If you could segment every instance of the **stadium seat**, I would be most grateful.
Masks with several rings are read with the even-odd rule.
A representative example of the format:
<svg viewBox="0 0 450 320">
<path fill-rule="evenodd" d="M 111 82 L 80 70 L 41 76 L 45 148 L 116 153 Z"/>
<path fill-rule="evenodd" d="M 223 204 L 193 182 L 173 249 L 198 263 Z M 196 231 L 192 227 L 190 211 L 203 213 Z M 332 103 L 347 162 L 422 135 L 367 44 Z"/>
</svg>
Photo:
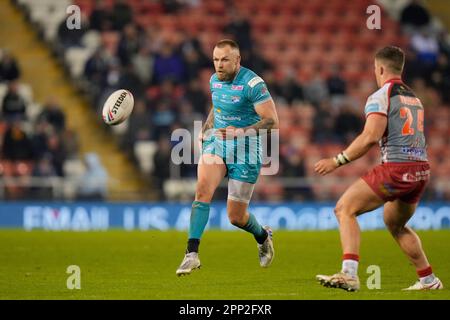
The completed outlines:
<svg viewBox="0 0 450 320">
<path fill-rule="evenodd" d="M 137 141 L 134 146 L 134 153 L 138 161 L 140 167 L 144 173 L 148 174 L 152 172 L 154 164 L 153 161 L 153 156 L 157 150 L 157 146 L 156 142 L 150 141 Z"/>
<path fill-rule="evenodd" d="M 181 180 L 173 179 L 169 179 L 164 182 L 163 188 L 165 194 L 169 200 L 183 200 L 190 199 L 195 194 L 196 186 L 196 180 L 192 179 L 185 179 Z"/>
<path fill-rule="evenodd" d="M 74 78 L 79 79 L 83 74 L 85 65 L 88 60 L 92 54 L 92 50 L 85 48 L 69 48 L 65 54 L 65 59 L 70 67 L 70 73 Z"/>
</svg>

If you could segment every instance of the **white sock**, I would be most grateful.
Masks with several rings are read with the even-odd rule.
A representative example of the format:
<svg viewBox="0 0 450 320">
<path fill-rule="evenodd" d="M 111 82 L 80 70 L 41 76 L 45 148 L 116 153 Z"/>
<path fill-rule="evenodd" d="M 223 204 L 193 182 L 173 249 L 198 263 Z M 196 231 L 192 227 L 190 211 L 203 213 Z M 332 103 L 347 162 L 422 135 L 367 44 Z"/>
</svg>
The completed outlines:
<svg viewBox="0 0 450 320">
<path fill-rule="evenodd" d="M 424 277 L 420 277 L 420 283 L 423 284 L 428 284 L 432 283 L 435 279 L 435 277 L 434 273 L 433 273 L 429 275 Z"/>
<path fill-rule="evenodd" d="M 355 260 L 350 259 L 346 259 L 342 261 L 342 272 L 348 274 L 352 276 L 356 276 L 357 275 L 358 267 L 359 262 Z"/>
</svg>

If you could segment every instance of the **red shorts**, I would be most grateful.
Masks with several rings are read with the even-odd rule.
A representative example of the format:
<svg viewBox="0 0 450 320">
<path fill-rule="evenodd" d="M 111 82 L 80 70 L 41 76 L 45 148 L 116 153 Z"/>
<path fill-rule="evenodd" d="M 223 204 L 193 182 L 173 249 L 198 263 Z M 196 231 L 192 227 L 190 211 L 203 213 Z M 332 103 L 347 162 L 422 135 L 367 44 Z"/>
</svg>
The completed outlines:
<svg viewBox="0 0 450 320">
<path fill-rule="evenodd" d="M 385 163 L 377 166 L 367 173 L 362 178 L 380 198 L 386 201 L 392 201 L 398 199 L 409 204 L 417 203 L 420 199 L 430 178 L 430 167 L 428 162 L 404 162 L 394 163 Z"/>
</svg>

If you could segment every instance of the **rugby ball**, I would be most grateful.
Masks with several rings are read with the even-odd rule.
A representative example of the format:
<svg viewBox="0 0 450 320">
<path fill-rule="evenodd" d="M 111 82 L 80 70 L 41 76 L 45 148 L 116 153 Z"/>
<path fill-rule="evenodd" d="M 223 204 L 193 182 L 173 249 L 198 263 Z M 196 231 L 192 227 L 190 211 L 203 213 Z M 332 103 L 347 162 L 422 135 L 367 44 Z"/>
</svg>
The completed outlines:
<svg viewBox="0 0 450 320">
<path fill-rule="evenodd" d="M 134 105 L 134 99 L 132 94 L 127 90 L 121 89 L 112 93 L 105 102 L 102 110 L 102 114 L 103 120 L 106 124 L 111 125 L 116 125 L 121 123 L 127 119 L 131 113 L 133 109 Z"/>
</svg>

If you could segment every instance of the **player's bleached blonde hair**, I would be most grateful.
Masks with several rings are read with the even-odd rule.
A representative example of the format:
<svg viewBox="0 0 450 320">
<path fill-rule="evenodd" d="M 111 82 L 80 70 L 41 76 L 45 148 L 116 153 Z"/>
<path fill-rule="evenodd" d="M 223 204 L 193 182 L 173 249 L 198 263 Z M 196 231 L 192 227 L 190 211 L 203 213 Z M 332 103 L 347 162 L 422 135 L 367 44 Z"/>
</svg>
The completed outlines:
<svg viewBox="0 0 450 320">
<path fill-rule="evenodd" d="M 402 73 L 405 61 L 405 54 L 401 48 L 394 46 L 386 46 L 378 51 L 375 55 L 375 59 L 383 62 L 390 71 L 396 74 L 400 74 Z"/>
</svg>

